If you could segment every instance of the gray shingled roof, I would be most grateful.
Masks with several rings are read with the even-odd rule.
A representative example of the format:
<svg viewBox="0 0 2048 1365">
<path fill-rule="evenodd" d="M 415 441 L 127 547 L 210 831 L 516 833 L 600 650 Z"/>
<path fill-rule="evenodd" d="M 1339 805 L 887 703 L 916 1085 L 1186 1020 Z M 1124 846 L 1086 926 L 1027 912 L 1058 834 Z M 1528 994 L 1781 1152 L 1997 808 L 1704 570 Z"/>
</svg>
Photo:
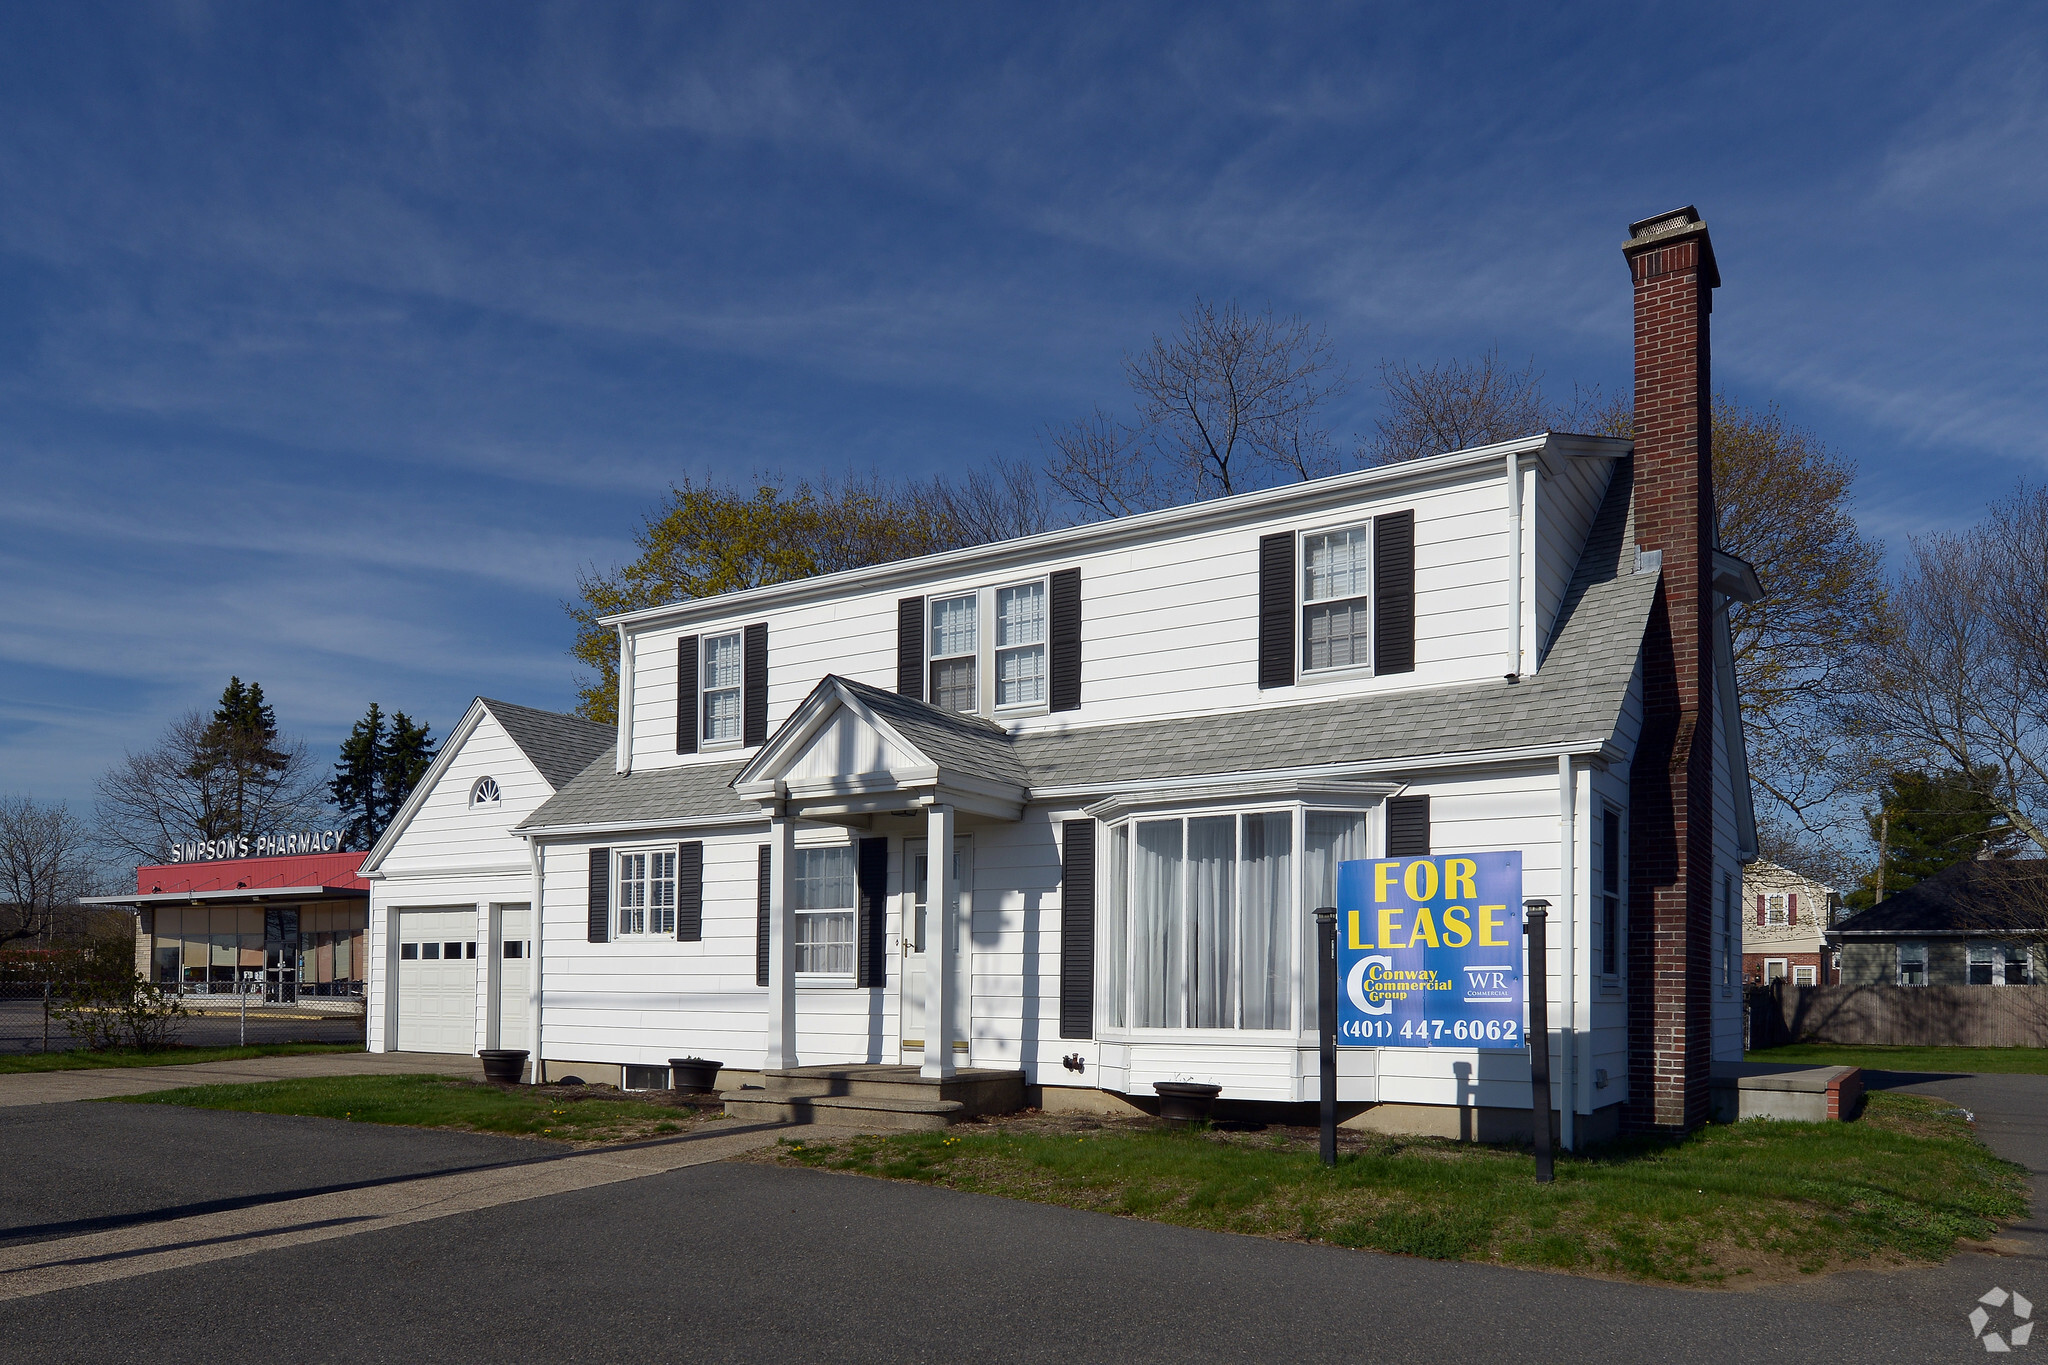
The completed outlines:
<svg viewBox="0 0 2048 1365">
<path fill-rule="evenodd" d="M 847 678 L 828 676 L 820 686 L 837 681 L 933 762 L 954 771 L 1020 787 L 1028 785 L 1026 773 L 1007 730 L 987 720 L 958 713 Z"/>
<path fill-rule="evenodd" d="M 615 772 L 614 747 L 608 744 L 599 758 L 516 828 L 627 824 L 670 818 L 685 819 L 725 816 L 744 822 L 761 818 L 758 805 L 740 800 L 730 785 L 743 764 L 738 762 L 700 763 L 638 771 L 623 776 Z"/>
<path fill-rule="evenodd" d="M 1968 860 L 1954 865 L 1838 923 L 1837 932 L 1859 935 L 1909 935 L 1913 933 L 2038 932 L 2048 927 L 2048 858 Z"/>
<path fill-rule="evenodd" d="M 594 723 L 572 715 L 551 712 L 487 698 L 480 699 L 551 786 L 559 792 L 588 767 L 598 755 L 609 751 L 615 739 L 615 728 Z"/>
<path fill-rule="evenodd" d="M 866 684 L 839 679 L 910 741 L 945 766 L 1021 783 L 1034 790 L 1371 761 L 1429 761 L 1471 752 L 1554 745 L 1599 746 L 1614 736 L 1660 577 L 1634 573 L 1630 465 L 1623 460 L 1614 475 L 1564 599 L 1537 675 L 1518 683 L 1486 682 L 1192 718 L 1087 727 L 1012 736 L 985 720 L 956 715 Z M 742 763 L 700 764 L 621 776 L 614 773 L 608 761 L 593 764 L 521 828 L 716 816 L 758 820 L 758 808 L 738 800 L 729 785 Z"/>
</svg>

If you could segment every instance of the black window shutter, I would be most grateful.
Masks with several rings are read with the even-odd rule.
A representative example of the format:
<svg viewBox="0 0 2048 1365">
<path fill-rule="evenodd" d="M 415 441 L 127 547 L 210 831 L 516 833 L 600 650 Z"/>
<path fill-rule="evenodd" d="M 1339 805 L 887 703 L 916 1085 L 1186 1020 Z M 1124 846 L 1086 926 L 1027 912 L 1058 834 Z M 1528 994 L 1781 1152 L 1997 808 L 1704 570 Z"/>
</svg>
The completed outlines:
<svg viewBox="0 0 2048 1365">
<path fill-rule="evenodd" d="M 757 902 L 756 985 L 766 987 L 769 982 L 770 958 L 770 907 L 772 864 L 772 850 L 770 845 L 762 845 L 758 847 Z"/>
<path fill-rule="evenodd" d="M 594 847 L 589 850 L 588 928 L 588 942 L 600 943 L 609 941 L 609 847 Z"/>
<path fill-rule="evenodd" d="M 745 626 L 743 644 L 743 746 L 755 746 L 766 742 L 768 726 L 768 627 L 765 622 Z"/>
<path fill-rule="evenodd" d="M 1414 512 L 1401 510 L 1374 518 L 1374 538 L 1373 667 L 1376 674 L 1404 673 L 1414 670 Z"/>
<path fill-rule="evenodd" d="M 880 987 L 886 984 L 886 948 L 888 839 L 881 837 L 859 839 L 857 846 L 857 914 L 856 939 L 858 987 Z"/>
<path fill-rule="evenodd" d="M 920 700 L 924 698 L 924 659 L 925 599 L 920 596 L 900 599 L 898 604 L 897 679 L 896 689 L 899 694 Z"/>
<path fill-rule="evenodd" d="M 1431 851 L 1430 826 L 1430 797 L 1426 796 L 1393 797 L 1386 803 L 1386 857 L 1416 857 L 1429 855 Z"/>
<path fill-rule="evenodd" d="M 676 936 L 679 941 L 702 941 L 703 877 L 703 844 L 700 840 L 679 844 L 677 864 L 677 907 Z"/>
<path fill-rule="evenodd" d="M 1093 1038 L 1094 989 L 1095 821 L 1088 819 L 1063 821 L 1061 898 L 1062 914 L 1060 985 L 1060 1036 L 1064 1038 Z"/>
<path fill-rule="evenodd" d="M 1052 711 L 1075 711 L 1081 707 L 1081 580 L 1079 569 L 1064 569 L 1051 573 L 1049 583 L 1049 704 Z"/>
<path fill-rule="evenodd" d="M 699 637 L 693 635 L 681 639 L 678 644 L 677 715 L 676 751 L 680 754 L 696 753 L 699 746 Z"/>
<path fill-rule="evenodd" d="M 1291 531 L 1261 537 L 1259 552 L 1259 616 L 1258 685 L 1261 689 L 1290 686 L 1295 683 L 1295 594 L 1295 536 Z"/>
</svg>

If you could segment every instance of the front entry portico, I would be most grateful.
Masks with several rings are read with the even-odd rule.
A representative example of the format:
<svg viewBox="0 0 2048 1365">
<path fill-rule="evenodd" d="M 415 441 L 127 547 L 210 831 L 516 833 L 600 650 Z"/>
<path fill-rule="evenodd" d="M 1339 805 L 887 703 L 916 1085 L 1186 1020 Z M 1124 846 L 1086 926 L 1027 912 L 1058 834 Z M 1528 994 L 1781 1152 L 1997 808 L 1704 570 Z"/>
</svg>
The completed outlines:
<svg viewBox="0 0 2048 1365">
<path fill-rule="evenodd" d="M 908 888 L 916 867 L 907 845 L 921 842 L 925 849 L 953 849 L 973 825 L 1019 820 L 1026 797 L 1024 774 L 1000 726 L 834 676 L 827 676 L 735 778 L 732 787 L 744 799 L 758 803 L 769 818 L 766 1071 L 785 1072 L 798 1068 L 798 935 L 795 875 L 800 824 L 829 824 L 867 833 L 896 831 L 905 845 L 902 882 Z M 899 1054 L 902 1042 L 922 1034 L 917 1073 L 927 1080 L 944 1080 L 957 1074 L 956 1042 L 964 1041 L 965 994 L 971 987 L 971 893 L 959 883 L 967 859 L 925 857 L 922 897 L 902 897 L 906 917 L 895 962 L 902 991 L 917 989 L 916 1034 L 910 1033 L 911 1010 L 899 1012 Z M 926 908 L 922 953 L 918 953 L 914 906 L 919 898 Z M 915 956 L 920 980 L 912 981 L 905 965 Z"/>
</svg>

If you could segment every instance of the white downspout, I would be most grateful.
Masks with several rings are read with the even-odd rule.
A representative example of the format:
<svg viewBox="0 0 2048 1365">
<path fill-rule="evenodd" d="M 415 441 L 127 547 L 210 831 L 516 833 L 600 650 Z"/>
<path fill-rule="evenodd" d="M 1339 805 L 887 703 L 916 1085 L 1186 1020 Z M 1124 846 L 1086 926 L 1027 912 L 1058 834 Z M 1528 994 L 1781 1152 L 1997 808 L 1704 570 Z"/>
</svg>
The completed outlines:
<svg viewBox="0 0 2048 1365">
<path fill-rule="evenodd" d="M 541 1016 L 542 989 L 541 985 L 543 930 L 544 854 L 539 840 L 529 835 L 527 839 L 532 870 L 531 904 L 529 912 L 531 939 L 529 966 L 528 1009 L 530 1024 L 530 1076 L 532 1085 L 544 1083 L 543 1064 Z"/>
<path fill-rule="evenodd" d="M 632 752 L 635 655 L 635 638 L 621 625 L 618 629 L 619 651 L 618 675 L 619 687 L 617 706 L 617 740 L 615 772 L 622 776 L 632 771 Z"/>
<path fill-rule="evenodd" d="M 1520 468 L 1520 452 L 1506 456 L 1508 515 L 1508 580 L 1509 584 L 1507 674 L 1511 679 L 1522 674 L 1522 543 L 1523 539 L 1522 484 Z"/>
<path fill-rule="evenodd" d="M 1561 1139 L 1564 1150 L 1575 1150 L 1575 1118 L 1578 1096 L 1576 989 L 1575 947 L 1578 934 L 1578 918 L 1576 914 L 1575 823 L 1576 791 L 1570 755 L 1559 755 L 1558 766 L 1560 803 L 1559 851 L 1560 855 L 1560 915 L 1565 929 L 1562 945 L 1562 990 L 1563 1022 L 1561 1054 L 1564 1101 L 1561 1118 Z"/>
</svg>

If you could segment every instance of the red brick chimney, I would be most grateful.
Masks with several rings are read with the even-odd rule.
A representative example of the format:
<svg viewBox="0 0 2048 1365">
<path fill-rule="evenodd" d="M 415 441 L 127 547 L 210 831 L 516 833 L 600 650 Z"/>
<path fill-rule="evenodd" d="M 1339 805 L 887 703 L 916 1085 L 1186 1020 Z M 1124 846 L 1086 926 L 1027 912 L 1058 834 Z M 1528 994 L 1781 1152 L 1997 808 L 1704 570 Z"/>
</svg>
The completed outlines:
<svg viewBox="0 0 2048 1365">
<path fill-rule="evenodd" d="M 1637 1132 L 1683 1133 L 1707 1121 L 1710 1095 L 1712 938 L 1714 894 L 1711 581 L 1715 518 L 1711 477 L 1711 391 L 1709 323 L 1718 272 L 1706 225 L 1689 206 L 1634 223 L 1624 250 L 1633 278 L 1635 327 L 1634 526 L 1640 553 L 1661 555 L 1661 580 L 1643 643 L 1646 723 L 1631 770 L 1628 977 L 1629 1096 L 1623 1125 Z"/>
</svg>

